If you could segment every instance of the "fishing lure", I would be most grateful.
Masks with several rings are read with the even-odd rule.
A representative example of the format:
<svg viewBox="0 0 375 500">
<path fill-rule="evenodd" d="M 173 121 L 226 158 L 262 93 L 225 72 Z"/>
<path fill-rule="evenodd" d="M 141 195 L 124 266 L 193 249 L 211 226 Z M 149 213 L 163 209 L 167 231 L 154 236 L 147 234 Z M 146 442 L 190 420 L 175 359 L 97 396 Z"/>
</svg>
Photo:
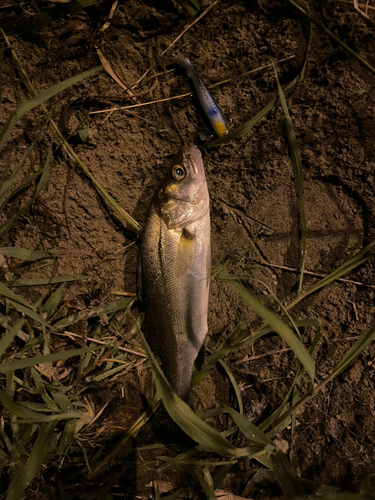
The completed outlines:
<svg viewBox="0 0 375 500">
<path fill-rule="evenodd" d="M 192 80 L 196 89 L 199 100 L 214 130 L 219 138 L 227 135 L 229 131 L 226 119 L 215 100 L 200 77 L 196 70 L 190 61 L 186 58 L 179 57 L 174 61 L 185 69 Z"/>
</svg>

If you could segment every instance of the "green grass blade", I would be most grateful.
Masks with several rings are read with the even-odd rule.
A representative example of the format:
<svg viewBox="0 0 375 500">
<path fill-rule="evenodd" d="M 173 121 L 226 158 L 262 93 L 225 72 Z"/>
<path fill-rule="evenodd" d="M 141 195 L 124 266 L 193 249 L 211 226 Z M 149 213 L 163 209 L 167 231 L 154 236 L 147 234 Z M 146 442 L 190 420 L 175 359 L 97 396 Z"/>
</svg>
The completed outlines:
<svg viewBox="0 0 375 500">
<path fill-rule="evenodd" d="M 24 214 L 28 209 L 36 198 L 40 193 L 44 187 L 48 179 L 49 165 L 52 150 L 51 146 L 44 168 L 36 173 L 41 173 L 41 177 L 38 184 L 36 191 L 34 195 L 31 199 L 25 206 L 20 209 L 18 213 L 5 222 L 0 226 L 0 237 L 7 233 L 12 226 L 14 222 Z M 7 200 L 2 200 L 5 202 Z"/>
<path fill-rule="evenodd" d="M 300 151 L 296 138 L 293 125 L 289 113 L 284 93 L 279 81 L 276 68 L 274 67 L 275 76 L 281 105 L 284 114 L 288 141 L 294 174 L 295 186 L 299 202 L 300 210 L 301 234 L 302 249 L 301 250 L 301 266 L 298 290 L 298 294 L 301 294 L 304 273 L 307 238 L 307 214 L 304 190 L 304 179 Z"/>
<path fill-rule="evenodd" d="M 17 302 L 13 300 L 9 299 L 8 299 L 10 304 L 12 304 L 15 309 L 41 324 L 46 327 L 50 329 L 54 329 L 43 317 L 33 310 L 31 309 L 29 305 L 25 306 L 17 301 Z M 0 285 L 2 285 L 1 282 Z"/>
<path fill-rule="evenodd" d="M 62 294 L 66 284 L 64 281 L 57 289 L 57 290 L 50 295 L 47 300 L 43 306 L 42 310 L 47 314 L 47 318 L 50 318 L 55 312 L 61 300 Z"/>
<path fill-rule="evenodd" d="M 272 454 L 271 457 L 274 471 L 284 496 L 290 498 L 296 498 L 300 496 L 305 496 L 306 493 L 300 479 L 295 472 L 289 463 L 287 457 L 279 450 Z"/>
<path fill-rule="evenodd" d="M 248 132 L 264 118 L 265 118 L 272 109 L 276 106 L 278 100 L 279 99 L 275 98 L 267 104 L 261 111 L 250 120 L 243 125 L 232 132 L 222 137 L 209 142 L 204 147 L 208 148 L 230 142 L 233 139 L 240 137 Z"/>
<path fill-rule="evenodd" d="M 369 260 L 374 257 L 372 255 L 366 256 L 369 252 L 375 245 L 375 241 L 365 247 L 342 265 L 327 276 L 315 284 L 295 299 L 289 303 L 286 307 L 287 310 L 291 309 L 295 305 L 303 299 L 334 281 L 340 278 L 344 275 L 363 264 Z"/>
<path fill-rule="evenodd" d="M 30 358 L 13 360 L 9 362 L 5 362 L 0 365 L 0 373 L 6 373 L 11 370 L 15 370 L 22 369 L 40 364 L 47 363 L 64 359 L 69 359 L 70 357 L 83 355 L 93 350 L 97 350 L 101 348 L 100 346 L 95 346 L 97 347 L 87 348 L 72 349 L 65 351 L 41 356 L 37 356 Z"/>
<path fill-rule="evenodd" d="M 4 296 L 6 298 L 24 306 L 25 307 L 35 311 L 36 309 L 35 305 L 30 304 L 27 302 L 21 297 L 15 294 L 15 293 L 8 289 L 8 288 L 5 284 L 1 283 L 0 284 L 0 294 Z"/>
<path fill-rule="evenodd" d="M 128 431 L 124 438 L 115 446 L 115 448 L 105 455 L 103 459 L 100 460 L 100 462 L 96 461 L 95 466 L 89 476 L 91 478 L 95 477 L 98 472 L 104 467 L 117 455 L 121 452 L 122 456 L 125 456 L 127 452 L 132 451 L 132 443 L 138 434 L 141 429 L 150 418 L 156 410 L 158 406 L 158 402 L 154 398 L 154 400 L 150 406 L 136 421 L 131 427 Z"/>
<path fill-rule="evenodd" d="M 73 441 L 76 428 L 77 419 L 71 419 L 66 422 L 63 433 L 61 437 L 60 442 L 57 449 L 57 454 L 62 455 L 66 453 L 70 444 Z"/>
<path fill-rule="evenodd" d="M 86 275 L 73 275 L 69 276 L 60 276 L 48 278 L 42 278 L 20 279 L 7 282 L 7 286 L 12 287 L 40 286 L 41 285 L 50 285 L 74 281 L 90 279 L 92 278 L 92 276 Z"/>
<path fill-rule="evenodd" d="M 38 142 L 42 133 L 49 122 L 49 117 L 40 129 L 38 134 L 32 143 L 27 149 L 20 160 L 8 179 L 0 187 L 0 208 L 12 197 L 21 189 L 25 187 L 42 173 L 43 168 L 32 174 L 19 184 L 15 190 L 10 194 L 6 197 L 6 192 L 9 188 L 15 181 L 18 174 L 25 163 L 28 157 L 32 150 Z"/>
<path fill-rule="evenodd" d="M 45 90 L 21 104 L 10 116 L 0 133 L 0 150 L 2 149 L 19 119 L 32 109 L 59 93 L 73 85 L 103 70 L 103 66 L 101 65 L 78 74 Z"/>
<path fill-rule="evenodd" d="M 174 457 L 182 462 L 190 459 L 195 456 L 202 451 L 204 451 L 204 447 L 200 445 L 196 445 L 196 446 L 188 450 L 183 452 L 176 457 Z M 225 430 L 220 433 L 224 438 L 229 437 L 237 432 L 238 430 L 237 426 L 235 426 Z M 164 473 L 171 468 L 172 464 L 170 463 L 164 463 L 157 468 L 157 473 Z"/>
<path fill-rule="evenodd" d="M 233 374 L 228 365 L 222 359 L 218 361 L 226 373 L 232 385 L 237 400 L 239 413 L 243 416 L 243 404 L 240 390 Z"/>
<path fill-rule="evenodd" d="M 288 319 L 291 325 L 300 339 L 301 341 L 302 339 L 300 332 L 296 323 L 288 312 L 283 303 L 281 302 L 273 291 L 271 287 L 269 286 L 264 282 L 260 280 L 250 280 L 262 284 L 272 296 Z"/>
<path fill-rule="evenodd" d="M 229 473 L 233 465 L 229 464 L 225 464 L 227 465 L 222 465 L 219 470 L 215 471 L 213 478 L 214 488 L 215 490 L 219 487 L 221 483 Z"/>
<path fill-rule="evenodd" d="M 48 423 L 42 425 L 41 429 L 24 466 L 22 466 L 9 487 L 6 500 L 18 500 L 23 497 L 23 492 L 37 474 L 44 461 L 47 456 L 54 430 L 57 424 L 57 419 Z"/>
<path fill-rule="evenodd" d="M 125 297 L 107 304 L 98 306 L 88 310 L 81 311 L 75 314 L 62 319 L 53 324 L 54 329 L 60 329 L 65 328 L 82 320 L 97 316 L 110 313 L 115 312 L 126 307 L 129 303 L 129 302 L 134 300 L 133 297 Z"/>
<path fill-rule="evenodd" d="M 56 404 L 60 407 L 62 412 L 68 412 L 73 411 L 74 408 L 73 405 L 67 396 L 59 388 L 52 385 L 48 385 L 48 389 L 52 396 Z"/>
<path fill-rule="evenodd" d="M 44 381 L 37 371 L 34 367 L 30 367 L 30 372 L 34 380 L 36 388 L 37 388 L 47 408 L 53 411 L 57 411 L 59 410 L 58 406 L 48 394 L 46 389 L 46 385 Z"/>
<path fill-rule="evenodd" d="M 48 252 L 42 251 L 33 251 L 17 247 L 2 247 L 0 250 L 0 255 L 2 255 L 17 258 L 23 260 L 31 261 L 45 258 L 52 256 Z"/>
<path fill-rule="evenodd" d="M 375 338 L 375 323 L 353 346 L 349 351 L 340 361 L 335 367 L 328 377 L 319 382 L 315 388 L 314 393 L 305 396 L 292 406 L 273 422 L 273 424 L 264 431 L 268 433 L 274 428 L 283 420 L 294 412 L 300 407 L 307 402 L 314 396 L 324 387 L 351 364 L 368 346 Z"/>
<path fill-rule="evenodd" d="M 330 377 L 333 378 L 337 376 L 345 370 L 350 364 L 354 362 L 357 357 L 372 343 L 375 338 L 375 324 L 369 330 L 356 341 L 352 347 L 335 367 Z"/>
<path fill-rule="evenodd" d="M 291 329 L 272 312 L 268 309 L 246 289 L 240 281 L 236 279 L 221 278 L 240 296 L 245 303 L 246 303 L 261 317 L 273 328 L 276 333 L 280 335 L 283 339 L 292 349 L 305 368 L 312 381 L 314 381 L 315 371 L 315 365 L 310 355 L 301 342 Z"/>
<path fill-rule="evenodd" d="M 201 7 L 202 5 L 202 1 L 200 0 L 176 0 L 177 3 L 186 10 L 186 11 L 191 17 L 195 16 Z"/>
<path fill-rule="evenodd" d="M 241 456 L 235 446 L 220 435 L 218 431 L 207 424 L 196 415 L 191 408 L 174 393 L 159 366 L 140 329 L 139 331 L 142 344 L 150 362 L 155 383 L 158 392 L 161 396 L 166 409 L 171 417 L 183 431 L 193 439 L 204 447 L 213 450 L 222 456 L 226 457 Z"/>
<path fill-rule="evenodd" d="M 26 320 L 25 319 L 21 319 L 18 323 L 7 332 L 0 340 L 0 358 L 2 357 L 4 353 L 10 345 L 17 334 L 21 329 Z"/>
<path fill-rule="evenodd" d="M 225 414 L 229 414 L 232 418 L 239 429 L 251 443 L 257 446 L 263 447 L 268 444 L 274 447 L 273 443 L 266 434 L 262 431 L 243 415 L 242 415 L 231 407 L 226 407 L 222 408 L 217 408 L 210 410 L 202 412 L 197 412 L 197 416 L 206 419 L 214 417 L 220 415 Z"/>
<path fill-rule="evenodd" d="M 214 491 L 213 485 L 209 484 L 201 472 L 197 467 L 194 472 L 203 490 L 205 495 L 208 500 L 217 500 L 217 498 Z"/>
<path fill-rule="evenodd" d="M 43 415 L 23 405 L 16 403 L 11 396 L 10 396 L 5 392 L 0 390 L 0 401 L 4 408 L 8 411 L 10 415 L 15 415 L 20 418 L 24 421 L 37 422 L 46 422 L 46 419 L 50 419 L 50 416 Z"/>
</svg>

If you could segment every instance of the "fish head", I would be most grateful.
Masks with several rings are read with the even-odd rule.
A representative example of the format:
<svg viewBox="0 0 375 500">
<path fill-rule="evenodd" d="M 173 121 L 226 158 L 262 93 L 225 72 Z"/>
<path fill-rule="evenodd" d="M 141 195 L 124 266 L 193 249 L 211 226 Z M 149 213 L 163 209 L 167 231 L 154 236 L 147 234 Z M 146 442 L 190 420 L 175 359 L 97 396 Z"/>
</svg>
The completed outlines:
<svg viewBox="0 0 375 500">
<path fill-rule="evenodd" d="M 169 229 L 173 229 L 182 228 L 203 216 L 209 208 L 209 198 L 204 169 L 202 157 L 198 148 L 194 144 L 182 147 L 174 159 L 168 173 L 164 179 L 156 195 L 159 215 L 166 224 Z"/>
</svg>

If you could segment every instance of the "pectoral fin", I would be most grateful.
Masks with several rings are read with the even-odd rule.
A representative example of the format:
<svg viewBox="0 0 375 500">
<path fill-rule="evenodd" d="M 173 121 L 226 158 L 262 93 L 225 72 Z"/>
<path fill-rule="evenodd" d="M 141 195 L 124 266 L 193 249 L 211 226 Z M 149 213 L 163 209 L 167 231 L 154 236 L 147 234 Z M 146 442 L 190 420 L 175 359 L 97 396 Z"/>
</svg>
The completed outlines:
<svg viewBox="0 0 375 500">
<path fill-rule="evenodd" d="M 173 268 L 175 273 L 176 277 L 180 277 L 185 275 L 192 265 L 194 257 L 195 242 L 194 235 L 195 234 L 184 228 L 181 234 L 176 254 Z"/>
</svg>

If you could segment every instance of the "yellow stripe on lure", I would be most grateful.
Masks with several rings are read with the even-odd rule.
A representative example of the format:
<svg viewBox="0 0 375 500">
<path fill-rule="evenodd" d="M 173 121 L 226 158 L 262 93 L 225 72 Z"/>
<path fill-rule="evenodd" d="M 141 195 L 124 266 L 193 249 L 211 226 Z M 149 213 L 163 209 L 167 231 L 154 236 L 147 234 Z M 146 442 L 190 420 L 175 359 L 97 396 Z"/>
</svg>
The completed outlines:
<svg viewBox="0 0 375 500">
<path fill-rule="evenodd" d="M 192 64 L 187 58 L 178 57 L 175 62 L 184 68 L 193 82 L 196 89 L 199 100 L 208 118 L 218 137 L 222 137 L 228 134 L 229 131 L 225 117 L 218 106 L 215 100 L 212 96 Z"/>
</svg>

